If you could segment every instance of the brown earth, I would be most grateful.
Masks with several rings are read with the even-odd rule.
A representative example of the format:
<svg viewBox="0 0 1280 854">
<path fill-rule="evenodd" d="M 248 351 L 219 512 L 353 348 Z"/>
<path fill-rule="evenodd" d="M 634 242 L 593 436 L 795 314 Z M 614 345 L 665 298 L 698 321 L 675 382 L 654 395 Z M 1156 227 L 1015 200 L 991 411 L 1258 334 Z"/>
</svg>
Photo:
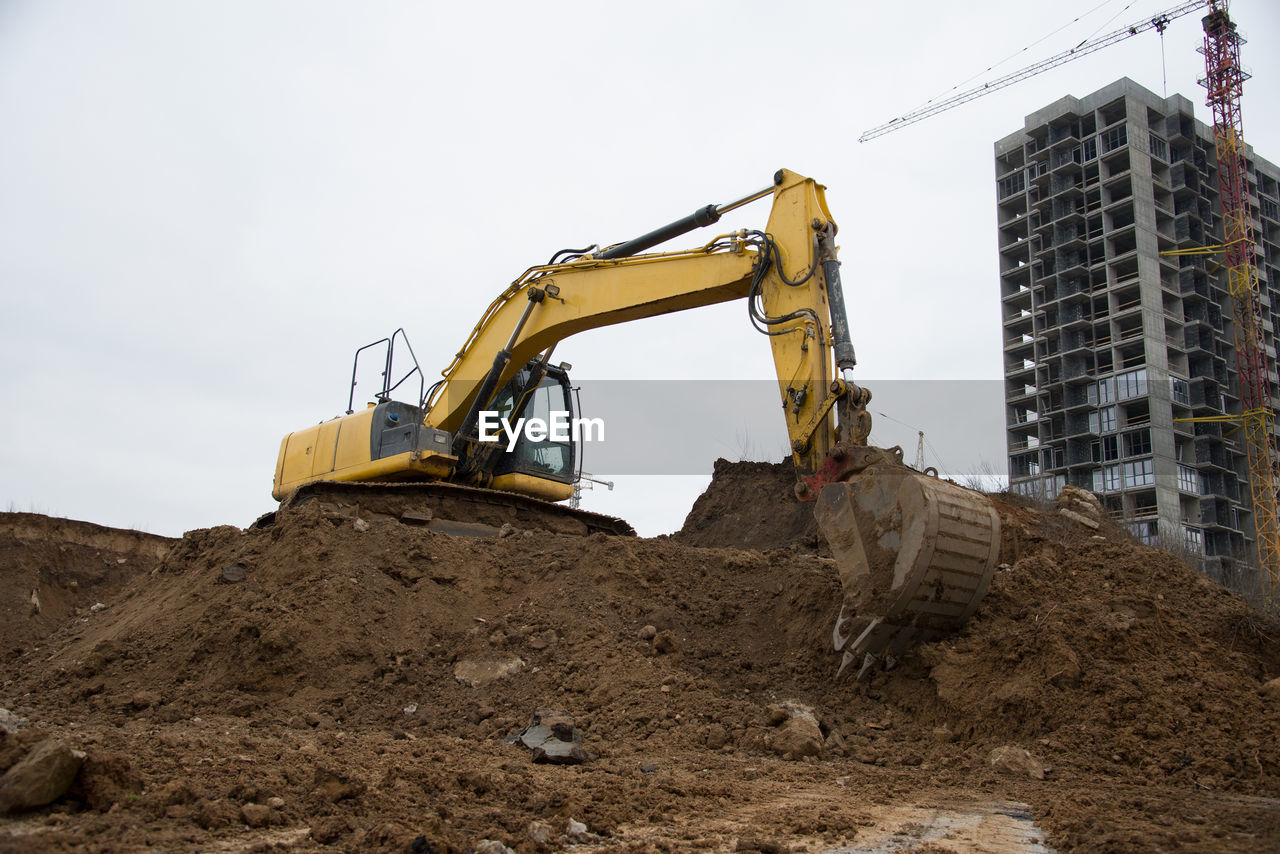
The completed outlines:
<svg viewBox="0 0 1280 854">
<path fill-rule="evenodd" d="M 783 548 L 794 545 L 806 551 L 831 555 L 822 539 L 810 504 L 796 501 L 794 489 L 797 477 L 790 458 L 781 463 L 747 461 L 734 463 L 722 458 L 715 461 L 712 482 L 692 507 L 680 531 L 672 535 L 673 540 L 684 545 L 703 547 L 729 547 L 760 550 Z"/>
<path fill-rule="evenodd" d="M 6 666 L 0 704 L 32 722 L 0 743 L 0 771 L 43 738 L 54 735 L 89 754 L 72 793 L 51 807 L 0 820 L 0 851 L 287 850 L 473 851 L 489 838 L 519 851 L 578 850 L 1030 851 L 1031 815 L 1058 851 L 1256 851 L 1280 849 L 1280 702 L 1260 689 L 1280 672 L 1280 627 L 1167 554 L 1135 544 L 1118 530 L 1090 531 L 1048 509 L 999 503 L 1006 536 L 1005 564 L 977 616 L 956 636 L 924 647 L 868 682 L 834 684 L 830 632 L 840 596 L 837 574 L 789 503 L 770 513 L 787 473 L 779 466 L 717 463 L 715 480 L 678 535 L 653 539 L 552 536 L 528 532 L 492 539 L 459 538 L 387 521 L 332 521 L 313 505 L 288 513 L 267 531 L 222 527 L 189 533 L 156 565 L 103 599 L 107 608 L 70 617 L 45 638 L 34 624 Z M 529 749 L 503 741 L 547 707 L 571 714 L 591 758 L 581 765 L 533 764 Z M 18 547 L 4 553 L 3 614 L 30 621 L 11 567 L 33 563 Z M 1033 753 L 1017 774 L 993 768 L 987 759 L 1003 746 Z M 987 835 L 954 822 L 981 813 Z M 33 555 L 54 541 L 27 541 Z M 566 837 L 570 818 L 587 829 Z"/>
<path fill-rule="evenodd" d="M 30 513 L 0 513 L 0 651 L 0 663 L 7 663 L 23 649 L 42 640 L 55 629 L 99 602 L 111 599 L 126 581 L 157 566 L 174 540 L 136 531 L 129 531 Z"/>
</svg>

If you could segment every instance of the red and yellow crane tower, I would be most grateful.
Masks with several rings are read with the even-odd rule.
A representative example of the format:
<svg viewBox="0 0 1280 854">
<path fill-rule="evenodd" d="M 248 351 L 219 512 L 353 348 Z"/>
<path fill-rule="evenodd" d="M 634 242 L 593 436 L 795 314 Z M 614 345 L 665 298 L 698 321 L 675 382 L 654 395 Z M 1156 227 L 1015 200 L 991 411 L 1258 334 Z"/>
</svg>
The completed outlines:
<svg viewBox="0 0 1280 854">
<path fill-rule="evenodd" d="M 1254 256 L 1256 248 L 1249 205 L 1247 166 L 1240 108 L 1243 83 L 1249 76 L 1240 64 L 1239 49 L 1243 41 L 1228 14 L 1227 0 L 1189 0 L 1156 15 L 1100 37 L 1089 39 L 1052 57 L 923 106 L 864 132 L 858 141 L 865 142 L 986 95 L 1149 30 L 1163 32 L 1172 20 L 1208 6 L 1210 12 L 1203 18 L 1204 42 L 1198 50 L 1205 56 L 1207 105 L 1213 110 L 1224 240 L 1221 245 L 1189 250 L 1175 250 L 1167 254 L 1224 253 L 1233 308 L 1234 334 L 1241 403 L 1241 414 L 1198 419 L 1242 424 L 1257 541 L 1257 559 L 1269 601 L 1280 597 L 1280 505 L 1276 490 L 1280 481 L 1272 439 L 1274 422 L 1257 268 Z"/>
<path fill-rule="evenodd" d="M 1234 335 L 1241 404 L 1240 420 L 1244 434 L 1260 570 L 1266 575 L 1269 598 L 1275 596 L 1280 585 L 1280 520 L 1277 516 L 1276 476 L 1273 457 L 1272 438 L 1274 422 L 1255 252 L 1255 244 L 1248 192 L 1248 177 L 1241 117 L 1242 84 L 1250 76 L 1241 67 L 1239 49 L 1243 41 L 1229 16 L 1225 0 L 1215 0 L 1203 21 L 1205 37 L 1200 52 L 1205 56 L 1206 76 L 1200 82 L 1207 90 L 1207 105 L 1213 110 L 1224 240 L 1222 246 L 1233 308 Z"/>
</svg>

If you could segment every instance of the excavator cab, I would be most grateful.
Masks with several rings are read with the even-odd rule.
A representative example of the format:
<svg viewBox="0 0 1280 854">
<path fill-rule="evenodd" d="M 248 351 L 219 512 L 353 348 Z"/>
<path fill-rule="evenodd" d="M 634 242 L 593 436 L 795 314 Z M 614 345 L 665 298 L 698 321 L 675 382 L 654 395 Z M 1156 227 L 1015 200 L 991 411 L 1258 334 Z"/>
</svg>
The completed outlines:
<svg viewBox="0 0 1280 854">
<path fill-rule="evenodd" d="M 518 433 L 513 446 L 508 449 L 509 437 L 507 432 L 499 431 L 491 488 L 512 491 L 554 501 L 564 500 L 572 496 L 573 485 L 578 476 L 578 454 L 572 425 L 575 417 L 573 396 L 567 372 L 563 367 L 532 362 L 524 368 L 495 396 L 492 409 L 509 430 Z"/>
</svg>

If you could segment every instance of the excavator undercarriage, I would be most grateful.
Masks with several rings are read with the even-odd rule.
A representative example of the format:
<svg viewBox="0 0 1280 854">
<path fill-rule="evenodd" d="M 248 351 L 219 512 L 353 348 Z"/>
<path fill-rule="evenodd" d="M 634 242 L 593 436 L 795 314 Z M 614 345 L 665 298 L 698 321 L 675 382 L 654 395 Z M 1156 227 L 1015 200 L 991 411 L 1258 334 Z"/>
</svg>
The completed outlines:
<svg viewBox="0 0 1280 854">
<path fill-rule="evenodd" d="M 550 502 L 516 493 L 443 482 L 403 482 L 381 483 L 322 481 L 305 484 L 283 501 L 278 509 L 258 519 L 252 527 L 259 528 L 269 527 L 280 513 L 289 513 L 314 503 L 326 517 L 336 521 L 394 521 L 456 536 L 488 537 L 505 535 L 510 532 L 536 531 L 571 536 L 585 536 L 597 533 L 619 536 L 636 536 L 633 527 L 623 519 Z"/>
</svg>

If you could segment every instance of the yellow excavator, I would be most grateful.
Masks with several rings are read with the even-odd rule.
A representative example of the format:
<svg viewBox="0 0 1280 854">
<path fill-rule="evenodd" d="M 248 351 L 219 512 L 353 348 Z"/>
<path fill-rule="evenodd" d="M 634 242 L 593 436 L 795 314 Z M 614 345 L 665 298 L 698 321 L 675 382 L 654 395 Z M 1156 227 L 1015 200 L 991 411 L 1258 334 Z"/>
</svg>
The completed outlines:
<svg viewBox="0 0 1280 854">
<path fill-rule="evenodd" d="M 712 205 L 625 243 L 558 252 L 548 263 L 528 269 L 492 302 L 438 382 L 427 388 L 401 330 L 379 342 L 385 358 L 381 391 L 367 408 L 356 411 L 349 397 L 347 414 L 283 437 L 272 490 L 283 511 L 314 500 L 337 518 L 389 518 L 457 534 L 492 535 L 512 526 L 569 534 L 635 534 L 624 521 L 555 503 L 570 498 L 578 475 L 576 436 L 568 430 L 509 431 L 514 422 L 566 425 L 575 412 L 566 365 L 550 362 L 555 346 L 573 333 L 728 301 L 746 300 L 751 321 L 770 343 L 797 477 L 796 499 L 815 502 L 815 515 L 836 560 L 844 591 L 832 643 L 843 656 L 840 673 L 860 661 L 861 673 L 901 655 L 908 646 L 957 627 L 972 615 L 986 592 L 1000 548 L 1000 520 L 988 497 L 904 466 L 901 450 L 870 447 L 869 392 L 852 381 L 855 359 L 840 281 L 835 231 L 822 184 L 782 169 L 768 186 L 724 205 Z M 644 254 L 648 249 L 720 219 L 728 211 L 771 196 L 772 209 L 765 229 L 722 234 L 696 249 Z M 415 404 L 393 400 L 392 394 L 416 376 L 419 394 Z M 398 380 L 392 370 L 397 346 L 415 365 Z"/>
</svg>

